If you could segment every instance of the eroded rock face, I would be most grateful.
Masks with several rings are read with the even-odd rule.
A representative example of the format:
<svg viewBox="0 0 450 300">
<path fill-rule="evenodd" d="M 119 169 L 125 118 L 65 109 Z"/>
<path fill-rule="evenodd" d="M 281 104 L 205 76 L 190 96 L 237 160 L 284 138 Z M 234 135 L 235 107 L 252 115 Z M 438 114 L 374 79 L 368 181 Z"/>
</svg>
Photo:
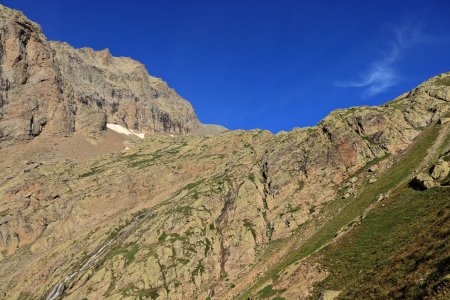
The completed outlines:
<svg viewBox="0 0 450 300">
<path fill-rule="evenodd" d="M 44 131 L 50 134 L 65 134 L 73 131 L 73 124 L 75 120 L 75 103 L 71 100 L 71 93 L 70 89 L 63 80 L 57 67 L 53 50 L 43 35 L 39 26 L 27 19 L 19 12 L 0 5 L 0 143 L 11 143 L 29 139 L 40 134 Z"/>
<path fill-rule="evenodd" d="M 67 44 L 47 41 L 39 26 L 26 18 L 22 13 L 0 5 L 0 145 L 4 146 L 27 140 L 41 134 L 52 135 L 65 135 L 78 131 L 93 137 L 98 136 L 106 127 L 106 122 L 113 123 L 135 130 L 148 132 L 182 134 L 195 131 L 200 124 L 189 102 L 183 99 L 162 80 L 149 75 L 143 65 L 129 58 L 114 58 L 108 50 L 96 51 L 88 48 L 74 49 Z"/>
<path fill-rule="evenodd" d="M 75 129 L 82 128 L 87 125 L 93 125 L 95 129 L 105 124 L 102 119 L 108 119 L 108 123 L 115 123 L 130 129 L 139 131 L 182 134 L 194 131 L 199 125 L 191 105 L 183 99 L 161 79 L 150 76 L 143 64 L 129 58 L 123 57 L 113 57 L 107 49 L 100 51 L 95 51 L 89 48 L 75 49 L 66 43 L 50 42 L 51 47 L 55 50 L 57 61 L 63 77 L 72 85 L 76 101 L 80 110 L 80 114 L 84 116 L 88 114 L 87 121 L 92 120 L 92 122 L 80 121 Z M 96 111 L 100 112 L 99 116 L 92 116 Z"/>
</svg>

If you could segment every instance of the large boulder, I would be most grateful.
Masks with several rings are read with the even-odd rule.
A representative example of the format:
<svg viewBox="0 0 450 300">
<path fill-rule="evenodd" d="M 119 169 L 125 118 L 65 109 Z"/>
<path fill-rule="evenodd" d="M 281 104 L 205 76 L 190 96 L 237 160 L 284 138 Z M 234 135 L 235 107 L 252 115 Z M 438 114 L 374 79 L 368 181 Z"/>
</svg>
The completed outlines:
<svg viewBox="0 0 450 300">
<path fill-rule="evenodd" d="M 429 175 L 425 173 L 419 173 L 413 180 L 413 184 L 423 189 L 428 189 L 436 186 L 436 185 L 432 177 Z"/>
<path fill-rule="evenodd" d="M 450 171 L 449 163 L 444 160 L 440 159 L 433 168 L 431 175 L 432 178 L 436 180 L 441 180 L 445 179 L 448 175 Z"/>
</svg>

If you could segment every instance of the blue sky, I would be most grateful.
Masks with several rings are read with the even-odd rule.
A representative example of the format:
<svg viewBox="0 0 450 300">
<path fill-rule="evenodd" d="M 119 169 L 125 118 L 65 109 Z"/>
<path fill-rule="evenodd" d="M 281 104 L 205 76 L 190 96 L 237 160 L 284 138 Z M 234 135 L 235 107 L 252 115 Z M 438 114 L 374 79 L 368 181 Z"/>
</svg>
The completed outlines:
<svg viewBox="0 0 450 300">
<path fill-rule="evenodd" d="M 383 103 L 414 87 L 431 76 L 450 70 L 450 1 L 401 1 L 395 0 L 377 1 L 225 0 L 193 0 L 129 1 L 5 0 L 2 4 L 24 11 L 27 16 L 40 24 L 48 39 L 66 41 L 76 47 L 88 46 L 97 50 L 108 48 L 114 56 L 129 56 L 144 63 L 152 75 L 163 78 L 181 95 L 192 103 L 201 122 L 221 124 L 231 129 L 263 128 L 274 132 L 316 124 L 333 109 L 359 105 L 375 105 Z"/>
</svg>

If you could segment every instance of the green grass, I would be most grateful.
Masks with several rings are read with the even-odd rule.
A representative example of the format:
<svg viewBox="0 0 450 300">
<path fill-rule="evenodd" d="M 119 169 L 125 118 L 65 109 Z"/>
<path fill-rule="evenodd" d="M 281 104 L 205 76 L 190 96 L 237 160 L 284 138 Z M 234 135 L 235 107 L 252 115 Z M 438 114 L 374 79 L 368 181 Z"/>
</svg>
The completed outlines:
<svg viewBox="0 0 450 300">
<path fill-rule="evenodd" d="M 448 153 L 446 153 L 443 158 L 445 161 L 450 162 L 450 152 Z"/>
<path fill-rule="evenodd" d="M 10 211 L 10 209 L 6 209 L 6 210 L 0 212 L 0 217 L 4 217 L 8 215 L 9 215 Z"/>
<path fill-rule="evenodd" d="M 193 208 L 189 206 L 179 206 L 170 213 L 179 213 L 186 217 L 188 217 L 192 215 L 192 212 Z"/>
<path fill-rule="evenodd" d="M 358 176 L 368 168 L 372 166 L 377 164 L 387 158 L 390 157 L 390 153 L 384 153 L 386 154 L 381 157 L 377 157 L 372 160 L 368 162 L 363 166 L 356 171 L 353 175 L 353 177 L 357 177 Z"/>
<path fill-rule="evenodd" d="M 110 232 L 109 231 L 108 239 L 115 239 L 118 235 L 121 230 L 127 226 L 129 221 L 128 221 L 124 223 L 119 223 L 116 227 L 112 228 Z"/>
<path fill-rule="evenodd" d="M 185 186 L 181 188 L 176 192 L 175 193 L 173 197 L 175 197 L 179 195 L 184 191 L 189 191 L 187 192 L 192 193 L 196 187 L 197 188 L 200 185 L 205 181 L 204 177 L 203 179 L 200 179 L 194 182 L 190 183 Z"/>
<path fill-rule="evenodd" d="M 125 264 L 127 265 L 134 261 L 136 253 L 139 251 L 139 245 L 135 244 L 130 247 L 120 247 L 111 249 L 104 257 L 102 260 L 103 261 L 99 264 L 103 264 L 104 262 L 109 260 L 118 255 L 123 255 L 125 259 Z"/>
<path fill-rule="evenodd" d="M 21 292 L 19 295 L 18 300 L 24 300 L 33 299 L 32 294 L 31 294 L 27 292 Z"/>
<path fill-rule="evenodd" d="M 255 175 L 252 173 L 251 172 L 248 176 L 248 179 L 254 183 L 256 182 Z"/>
<path fill-rule="evenodd" d="M 91 170 L 87 172 L 79 175 L 78 178 L 80 179 L 92 176 L 93 175 L 94 175 L 103 171 L 103 169 L 99 167 L 94 167 L 90 169 Z"/>
<path fill-rule="evenodd" d="M 137 296 L 138 299 L 156 299 L 160 296 L 156 288 L 144 289 L 139 289 L 134 285 L 130 285 L 128 286 L 122 290 L 122 295 L 125 297 L 132 295 Z"/>
<path fill-rule="evenodd" d="M 154 162 L 161 158 L 164 155 L 162 154 L 157 152 L 149 155 L 143 155 L 144 159 L 142 159 L 134 160 L 128 163 L 129 167 L 140 169 L 150 166 Z"/>
<path fill-rule="evenodd" d="M 253 237 L 254 241 L 256 241 L 256 232 L 254 228 L 255 226 L 252 222 L 247 219 L 245 219 L 244 222 L 244 227 L 251 232 L 251 233 Z"/>
<path fill-rule="evenodd" d="M 446 86 L 450 86 L 450 77 L 446 77 L 442 78 L 439 78 L 434 81 L 435 84 L 437 85 Z"/>
<path fill-rule="evenodd" d="M 449 238 L 450 230 L 449 220 L 450 210 L 450 190 L 446 188 L 436 188 L 425 191 L 414 190 L 406 186 L 399 189 L 386 201 L 384 207 L 380 206 L 370 212 L 362 222 L 338 242 L 324 250 L 321 254 L 323 258 L 322 263 L 331 273 L 325 281 L 320 284 L 320 289 L 345 290 L 341 297 L 352 299 L 365 295 L 369 298 L 381 299 L 407 295 L 417 298 L 422 296 L 427 289 L 423 284 L 421 278 L 439 269 L 439 264 L 444 263 L 449 249 L 449 245 L 445 246 L 445 240 Z M 409 251 L 413 255 L 403 255 Z M 422 273 L 414 276 L 414 272 Z M 396 288 L 400 295 L 395 294 Z M 438 278 L 432 282 L 441 280 Z"/>
<path fill-rule="evenodd" d="M 150 299 L 156 299 L 160 296 L 159 295 L 156 289 L 149 289 L 147 290 L 142 290 L 138 292 L 138 297 L 141 299 L 145 299 L 145 297 L 150 297 Z"/>
<path fill-rule="evenodd" d="M 327 223 L 303 245 L 289 256 L 277 264 L 263 276 L 259 279 L 243 294 L 238 297 L 238 299 L 246 299 L 262 285 L 266 282 L 277 278 L 278 274 L 292 264 L 316 251 L 321 247 L 333 239 L 338 231 L 362 213 L 371 203 L 375 202 L 378 195 L 387 191 L 401 183 L 416 167 L 422 160 L 430 146 L 433 144 L 439 132 L 439 126 L 432 126 L 424 131 L 416 140 L 411 147 L 401 159 L 373 184 L 367 185 L 360 195 L 355 198 L 349 198 L 349 204 L 343 208 L 340 212 Z"/>
<path fill-rule="evenodd" d="M 209 252 L 212 248 L 212 244 L 210 240 L 209 239 L 205 237 L 205 243 L 204 241 L 205 245 L 204 255 L 206 258 Z"/>
<path fill-rule="evenodd" d="M 296 191 L 299 192 L 302 190 L 303 190 L 304 186 L 305 186 L 305 182 L 303 181 L 299 181 L 297 187 Z"/>
<path fill-rule="evenodd" d="M 273 287 L 272 285 L 268 285 L 259 291 L 256 296 L 258 300 L 259 299 L 265 299 L 270 298 L 273 300 L 278 299 L 283 299 L 285 298 L 277 297 L 272 298 L 272 297 L 277 295 L 279 293 L 286 291 L 286 289 L 279 290 L 273 289 Z"/>
<path fill-rule="evenodd" d="M 292 214 L 300 210 L 301 208 L 301 206 L 297 206 L 293 207 L 289 202 L 287 209 L 288 207 L 287 213 L 291 213 Z M 311 211 L 312 206 L 310 209 Z"/>
<path fill-rule="evenodd" d="M 121 155 L 118 159 L 127 161 L 129 167 L 140 169 L 153 165 L 163 158 L 165 160 L 169 158 L 172 159 L 172 156 L 179 154 L 180 148 L 186 145 L 182 145 L 167 149 L 160 149 L 155 151 L 151 153 L 141 153 L 137 152 L 132 154 L 126 155 Z"/>
<path fill-rule="evenodd" d="M 203 183 L 204 179 L 201 179 L 197 181 L 192 183 L 187 184 L 183 189 L 184 190 L 191 190 L 198 186 L 202 183 Z"/>
<path fill-rule="evenodd" d="M 197 265 L 195 269 L 192 271 L 191 276 L 191 281 L 194 282 L 195 282 L 194 278 L 199 275 L 203 274 L 205 272 L 205 268 L 202 260 L 200 260 Z"/>
<path fill-rule="evenodd" d="M 163 232 L 158 239 L 159 244 L 160 243 L 164 243 L 166 240 L 168 236 L 168 234 L 167 234 L 164 232 Z"/>
<path fill-rule="evenodd" d="M 257 295 L 258 298 L 263 299 L 273 296 L 277 294 L 277 291 L 273 289 L 273 286 L 271 285 L 269 285 L 265 287 L 258 292 Z"/>
<path fill-rule="evenodd" d="M 394 99 L 384 104 L 391 107 L 392 107 L 396 109 L 400 109 L 404 104 L 405 103 L 401 101 L 406 98 L 398 98 Z"/>
</svg>

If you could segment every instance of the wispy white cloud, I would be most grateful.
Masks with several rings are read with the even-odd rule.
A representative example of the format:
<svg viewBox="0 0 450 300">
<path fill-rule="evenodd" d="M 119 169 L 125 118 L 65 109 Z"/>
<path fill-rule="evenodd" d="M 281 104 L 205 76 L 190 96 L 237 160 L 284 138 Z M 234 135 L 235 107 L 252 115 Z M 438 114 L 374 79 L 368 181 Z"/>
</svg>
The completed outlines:
<svg viewBox="0 0 450 300">
<path fill-rule="evenodd" d="M 386 51 L 382 53 L 381 57 L 373 62 L 367 70 L 357 79 L 339 82 L 336 82 L 336 86 L 340 87 L 355 88 L 363 88 L 363 96 L 369 97 L 374 96 L 385 91 L 397 83 L 401 77 L 397 70 L 397 66 L 403 54 L 422 40 L 422 33 L 421 26 L 408 23 L 404 23 L 403 25 L 391 29 L 393 33 L 393 39 Z"/>
</svg>

